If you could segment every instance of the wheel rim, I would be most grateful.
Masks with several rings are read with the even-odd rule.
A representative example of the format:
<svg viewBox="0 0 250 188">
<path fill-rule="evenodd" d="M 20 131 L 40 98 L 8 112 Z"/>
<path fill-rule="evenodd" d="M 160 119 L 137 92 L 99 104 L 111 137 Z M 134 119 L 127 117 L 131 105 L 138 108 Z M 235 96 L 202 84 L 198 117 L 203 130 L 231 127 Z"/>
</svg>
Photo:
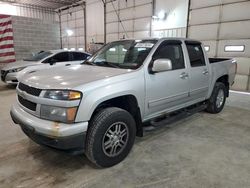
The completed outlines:
<svg viewBox="0 0 250 188">
<path fill-rule="evenodd" d="M 127 144 L 129 135 L 128 128 L 126 124 L 122 122 L 115 122 L 117 123 L 113 123 L 107 130 L 103 137 L 102 146 L 103 151 L 106 155 L 110 157 L 114 157 L 118 155 L 123 151 Z"/>
<path fill-rule="evenodd" d="M 220 108 L 223 104 L 225 95 L 224 97 L 224 91 L 221 89 L 220 89 L 217 96 L 216 103 L 217 108 Z"/>
</svg>

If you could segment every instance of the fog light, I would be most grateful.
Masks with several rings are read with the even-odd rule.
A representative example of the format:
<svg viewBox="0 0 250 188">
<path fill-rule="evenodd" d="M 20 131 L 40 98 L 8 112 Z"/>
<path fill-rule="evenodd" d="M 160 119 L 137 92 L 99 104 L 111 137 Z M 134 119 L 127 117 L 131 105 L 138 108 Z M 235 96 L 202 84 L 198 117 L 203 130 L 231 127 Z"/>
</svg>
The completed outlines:
<svg viewBox="0 0 250 188">
<path fill-rule="evenodd" d="M 53 121 L 68 123 L 73 123 L 75 119 L 77 110 L 77 107 L 68 108 L 58 107 L 51 106 L 45 105 L 41 105 L 41 118 Z"/>
</svg>

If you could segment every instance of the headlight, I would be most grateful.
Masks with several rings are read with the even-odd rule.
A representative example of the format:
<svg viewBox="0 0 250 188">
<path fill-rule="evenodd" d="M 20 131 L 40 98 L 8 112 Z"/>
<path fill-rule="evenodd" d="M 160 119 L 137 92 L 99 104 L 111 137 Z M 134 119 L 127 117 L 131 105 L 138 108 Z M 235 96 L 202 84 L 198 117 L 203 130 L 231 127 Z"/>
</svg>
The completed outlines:
<svg viewBox="0 0 250 188">
<path fill-rule="evenodd" d="M 24 69 L 26 67 L 19 67 L 21 68 L 12 69 L 8 72 L 11 72 L 9 73 L 18 72 Z"/>
<path fill-rule="evenodd" d="M 47 98 L 57 100 L 76 100 L 81 99 L 82 93 L 77 91 L 63 90 L 47 90 L 44 95 L 44 98 Z"/>
<path fill-rule="evenodd" d="M 45 105 L 41 105 L 41 118 L 53 121 L 68 123 L 73 123 L 75 119 L 77 111 L 77 107 L 69 108 L 57 107 Z"/>
</svg>

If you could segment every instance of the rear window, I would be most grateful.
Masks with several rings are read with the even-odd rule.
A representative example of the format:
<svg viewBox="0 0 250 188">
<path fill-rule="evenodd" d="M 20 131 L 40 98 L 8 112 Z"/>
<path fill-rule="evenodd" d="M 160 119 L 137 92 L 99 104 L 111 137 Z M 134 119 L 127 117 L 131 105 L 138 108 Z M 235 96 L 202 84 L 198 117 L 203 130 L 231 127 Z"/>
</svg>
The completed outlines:
<svg viewBox="0 0 250 188">
<path fill-rule="evenodd" d="M 44 52 L 40 52 L 35 55 L 28 58 L 24 59 L 24 61 L 39 61 L 51 55 L 52 55 L 52 53 L 48 51 L 42 51 Z"/>
<path fill-rule="evenodd" d="M 190 60 L 190 63 L 192 67 L 206 66 L 205 65 L 205 61 L 203 52 L 200 44 L 186 44 Z"/>
<path fill-rule="evenodd" d="M 89 56 L 89 55 L 84 53 L 78 52 L 72 52 L 73 57 L 73 61 L 84 60 L 86 60 Z"/>
</svg>

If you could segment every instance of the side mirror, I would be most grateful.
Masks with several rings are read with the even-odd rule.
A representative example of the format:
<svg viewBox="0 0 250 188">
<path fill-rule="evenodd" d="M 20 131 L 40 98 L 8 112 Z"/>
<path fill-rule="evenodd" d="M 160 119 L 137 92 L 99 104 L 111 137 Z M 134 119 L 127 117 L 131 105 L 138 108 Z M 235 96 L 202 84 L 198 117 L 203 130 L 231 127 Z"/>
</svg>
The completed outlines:
<svg viewBox="0 0 250 188">
<path fill-rule="evenodd" d="M 162 72 L 172 70 L 172 63 L 170 59 L 158 59 L 154 61 L 150 72 L 153 73 Z"/>
<path fill-rule="evenodd" d="M 49 60 L 49 63 L 51 66 L 55 64 L 56 64 L 56 60 L 52 58 Z"/>
</svg>

